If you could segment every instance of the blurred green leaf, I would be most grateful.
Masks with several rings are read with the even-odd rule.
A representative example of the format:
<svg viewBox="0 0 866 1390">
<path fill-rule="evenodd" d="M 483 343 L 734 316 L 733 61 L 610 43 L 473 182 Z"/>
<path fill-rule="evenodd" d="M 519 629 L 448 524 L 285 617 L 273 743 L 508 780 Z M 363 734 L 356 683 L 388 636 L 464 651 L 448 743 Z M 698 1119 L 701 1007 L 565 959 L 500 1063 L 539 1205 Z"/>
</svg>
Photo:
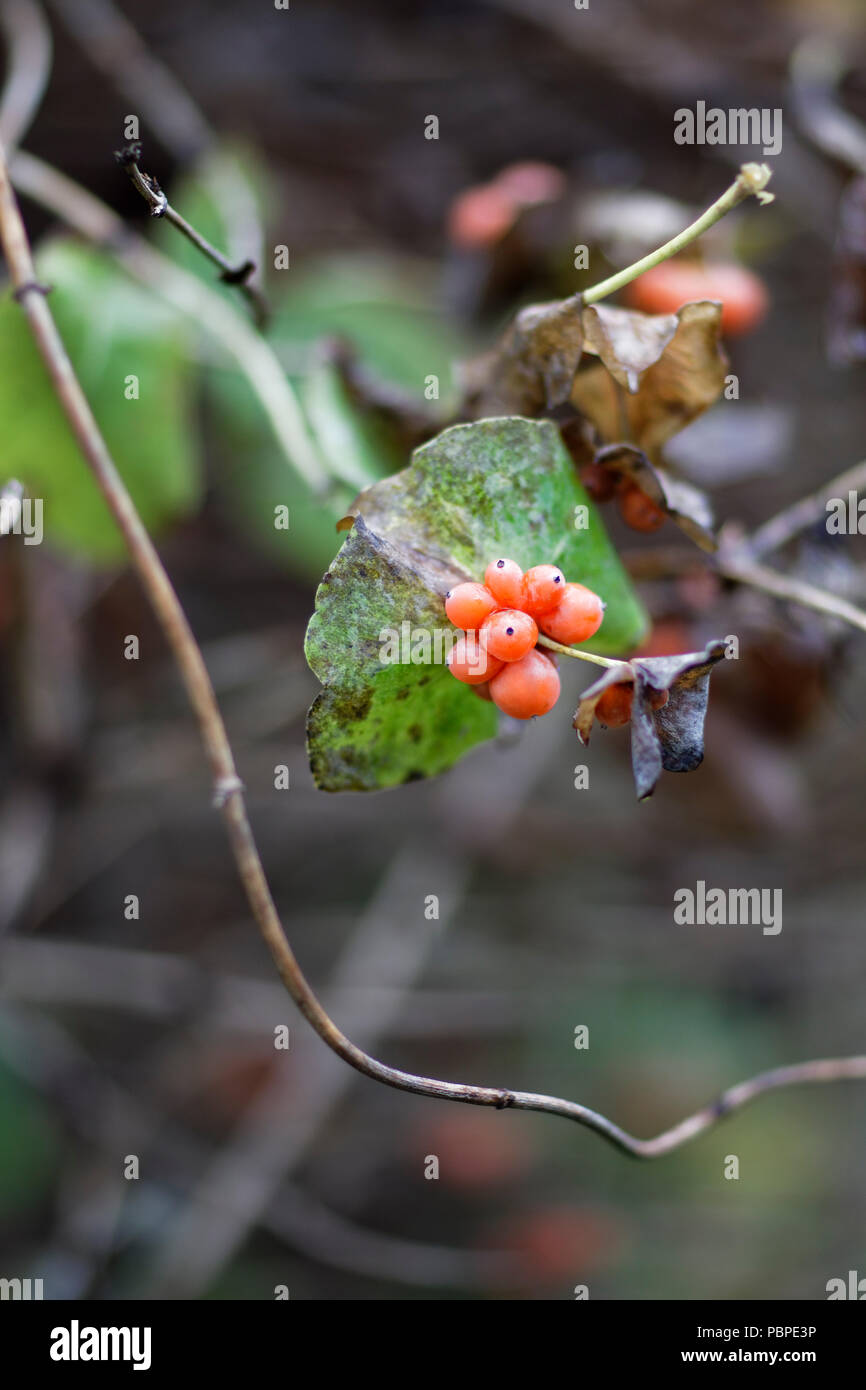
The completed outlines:
<svg viewBox="0 0 866 1390">
<path fill-rule="evenodd" d="M 146 527 L 154 533 L 195 506 L 201 493 L 191 410 L 185 334 L 176 316 L 131 282 L 105 254 L 66 240 L 45 245 L 36 258 L 40 279 L 53 287 L 50 304 L 73 364 L 111 452 Z M 19 307 L 8 296 L 0 305 L 0 420 L 5 474 L 20 478 L 33 496 L 44 500 L 45 537 L 51 543 L 101 562 L 124 557 L 125 546 L 75 442 Z M 138 377 L 140 399 L 126 399 L 125 388 L 128 376 Z"/>
<path fill-rule="evenodd" d="M 42 1198 L 53 1179 L 58 1153 L 57 1136 L 46 1111 L 38 1096 L 23 1085 L 0 1065 L 0 1133 L 6 1138 L 0 1159 L 0 1215 L 5 1218 L 32 1206 Z"/>
<path fill-rule="evenodd" d="M 436 307 L 437 286 L 433 271 L 424 263 L 359 255 L 333 257 L 281 273 L 285 285 L 276 307 L 271 336 L 290 372 L 302 372 L 309 360 L 310 346 L 324 335 L 348 339 L 368 368 L 424 400 L 426 379 L 435 375 L 439 384 L 439 400 L 445 413 L 454 402 L 453 365 L 467 352 L 467 344 Z"/>
</svg>

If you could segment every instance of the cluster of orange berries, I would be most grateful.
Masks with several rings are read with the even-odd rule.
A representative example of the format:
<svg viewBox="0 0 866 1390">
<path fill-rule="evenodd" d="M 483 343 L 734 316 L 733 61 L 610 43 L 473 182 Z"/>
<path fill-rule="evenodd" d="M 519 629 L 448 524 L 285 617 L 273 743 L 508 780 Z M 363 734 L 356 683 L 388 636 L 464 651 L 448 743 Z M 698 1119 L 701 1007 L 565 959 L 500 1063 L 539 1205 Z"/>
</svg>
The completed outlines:
<svg viewBox="0 0 866 1390">
<path fill-rule="evenodd" d="M 524 573 L 516 562 L 499 558 L 487 566 L 483 583 L 462 583 L 446 594 L 445 606 L 448 619 L 465 634 L 455 642 L 448 659 L 449 672 L 457 679 L 476 688 L 477 693 L 492 700 L 503 712 L 517 719 L 529 719 L 552 710 L 560 694 L 560 680 L 553 657 L 536 646 L 540 632 L 564 645 L 580 644 L 594 635 L 602 623 L 605 606 L 597 594 L 579 583 L 567 583 L 560 569 L 550 564 L 535 566 Z"/>
</svg>

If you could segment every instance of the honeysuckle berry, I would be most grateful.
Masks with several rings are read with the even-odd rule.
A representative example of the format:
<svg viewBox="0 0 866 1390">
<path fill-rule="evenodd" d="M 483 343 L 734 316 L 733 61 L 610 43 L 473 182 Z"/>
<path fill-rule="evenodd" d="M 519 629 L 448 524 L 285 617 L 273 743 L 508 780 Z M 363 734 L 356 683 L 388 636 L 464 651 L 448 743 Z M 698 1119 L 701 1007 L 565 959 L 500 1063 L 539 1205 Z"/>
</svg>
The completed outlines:
<svg viewBox="0 0 866 1390">
<path fill-rule="evenodd" d="M 567 583 L 561 601 L 554 609 L 539 618 L 541 630 L 548 636 L 566 645 L 575 645 L 587 641 L 598 631 L 603 619 L 605 606 L 597 594 L 579 583 Z"/>
<path fill-rule="evenodd" d="M 629 683 L 616 683 L 604 690 L 595 707 L 595 714 L 600 724 L 610 727 L 617 727 L 627 724 L 631 719 L 633 700 L 633 686 Z"/>
<path fill-rule="evenodd" d="M 635 484 L 628 484 L 618 493 L 617 502 L 620 513 L 625 523 L 633 530 L 650 533 L 660 528 L 666 517 L 664 510 L 660 507 Z"/>
<path fill-rule="evenodd" d="M 523 601 L 521 605 L 525 611 L 537 618 L 557 608 L 561 601 L 566 589 L 566 582 L 561 570 L 549 563 L 529 568 L 523 578 Z"/>
<path fill-rule="evenodd" d="M 560 694 L 560 679 L 556 668 L 538 651 L 533 649 L 518 661 L 506 663 L 490 683 L 490 691 L 494 702 L 500 710 L 514 718 L 524 720 L 546 714 L 553 708 Z"/>
<path fill-rule="evenodd" d="M 505 558 L 497 558 L 489 564 L 485 572 L 484 582 L 501 607 L 520 608 L 522 604 L 523 592 L 522 587 L 523 571 L 515 561 Z"/>
<path fill-rule="evenodd" d="M 526 612 L 515 609 L 500 609 L 485 619 L 481 629 L 481 635 L 486 641 L 488 649 L 494 656 L 506 662 L 513 662 L 518 660 L 535 647 L 538 636 L 538 627 L 533 617 Z"/>
<path fill-rule="evenodd" d="M 445 611 L 450 621 L 457 627 L 465 631 L 476 631 L 488 616 L 497 609 L 497 602 L 485 585 L 475 582 L 468 582 L 457 585 L 445 595 Z"/>
<path fill-rule="evenodd" d="M 502 661 L 494 656 L 488 649 L 486 644 L 476 633 L 460 638 L 456 641 L 447 659 L 448 668 L 454 677 L 464 683 L 471 685 L 480 685 L 489 680 L 499 672 L 503 665 Z"/>
<path fill-rule="evenodd" d="M 655 314 L 673 313 L 687 301 L 700 300 L 722 300 L 721 330 L 725 335 L 736 336 L 748 333 L 762 321 L 769 309 L 769 295 L 765 284 L 753 271 L 736 263 L 700 263 L 691 260 L 675 259 L 658 264 L 642 274 L 627 287 L 626 297 L 632 306 L 644 312 Z"/>
</svg>

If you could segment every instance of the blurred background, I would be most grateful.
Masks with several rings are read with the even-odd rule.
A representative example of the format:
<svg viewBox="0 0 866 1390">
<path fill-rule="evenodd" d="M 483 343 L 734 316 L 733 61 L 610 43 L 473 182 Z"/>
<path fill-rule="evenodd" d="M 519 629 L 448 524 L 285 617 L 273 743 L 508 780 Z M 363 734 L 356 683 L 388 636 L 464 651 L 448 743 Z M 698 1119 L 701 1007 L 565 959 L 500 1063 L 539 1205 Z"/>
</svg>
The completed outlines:
<svg viewBox="0 0 866 1390">
<path fill-rule="evenodd" d="M 636 803 L 624 729 L 577 744 L 566 711 L 587 679 L 569 670 L 556 714 L 478 750 L 440 779 L 369 796 L 315 790 L 304 751 L 304 714 L 318 687 L 301 649 L 317 583 L 339 543 L 333 528 L 363 477 L 388 474 L 458 409 L 454 363 L 488 346 L 521 304 L 572 293 L 665 240 L 722 191 L 750 149 L 674 144 L 674 110 L 696 104 L 783 110 L 772 208 L 743 207 L 713 232 L 706 254 L 745 266 L 767 291 L 766 316 L 725 342 L 740 389 L 671 441 L 667 459 L 711 495 L 717 518 L 753 526 L 863 458 L 866 253 L 864 12 L 860 0 L 598 3 L 581 12 L 553 0 L 471 0 L 263 5 L 76 0 L 39 7 L 5 4 L 5 143 L 17 146 L 20 200 L 76 366 L 199 636 L 229 728 L 266 870 L 302 966 L 343 1030 L 386 1062 L 432 1076 L 565 1095 L 648 1137 L 764 1067 L 863 1050 L 866 644 L 854 630 L 722 582 L 670 522 L 647 538 L 603 513 L 653 619 L 650 651 L 687 650 L 737 632 L 742 653 L 713 676 L 704 767 L 687 778 L 665 774 L 651 802 Z M 46 1297 L 264 1299 L 284 1285 L 293 1299 L 569 1299 L 578 1283 L 600 1299 L 822 1299 L 828 1279 L 866 1268 L 866 1092 L 856 1083 L 771 1094 L 672 1156 L 642 1166 L 563 1119 L 471 1109 L 390 1091 L 350 1071 L 306 1028 L 283 991 L 245 905 L 211 794 L 197 731 L 147 604 L 49 398 L 7 295 L 0 318 L 0 470 L 45 498 L 45 544 L 0 539 L 0 1274 L 44 1278 Z M 170 226 L 156 223 L 112 156 L 138 114 L 144 167 L 232 260 L 256 259 L 272 314 L 265 334 L 301 400 L 311 438 L 341 476 L 326 498 L 313 495 L 278 442 L 243 359 L 251 309 Z M 695 884 L 783 889 L 783 932 L 674 925 L 673 893 Z M 822 526 L 779 561 L 856 602 L 866 599 L 863 540 L 829 542 Z M 69 236 L 85 213 L 56 170 L 101 200 L 92 241 Z M 504 170 L 531 162 L 530 192 L 504 200 L 489 191 Z M 113 215 L 160 254 L 135 273 L 136 241 L 119 239 Z M 165 294 L 167 260 L 185 273 L 187 309 Z M 275 503 L 292 507 L 291 532 L 273 530 Z M 146 384 L 135 406 L 122 396 L 128 372 Z M 590 246 L 588 273 L 574 271 L 574 245 Z M 423 399 L 429 373 L 441 379 L 440 401 Z M 590 790 L 575 790 L 575 765 L 590 767 Z M 140 660 L 123 659 L 128 634 L 140 637 Z M 439 921 L 424 918 L 427 895 L 440 897 Z M 739 1156 L 740 1180 L 723 1177 L 728 1154 Z M 290 1050 L 274 1050 L 278 1026 L 290 1028 Z M 688 552 L 670 574 L 661 554 Z M 282 244 L 291 268 L 271 268 Z"/>
</svg>

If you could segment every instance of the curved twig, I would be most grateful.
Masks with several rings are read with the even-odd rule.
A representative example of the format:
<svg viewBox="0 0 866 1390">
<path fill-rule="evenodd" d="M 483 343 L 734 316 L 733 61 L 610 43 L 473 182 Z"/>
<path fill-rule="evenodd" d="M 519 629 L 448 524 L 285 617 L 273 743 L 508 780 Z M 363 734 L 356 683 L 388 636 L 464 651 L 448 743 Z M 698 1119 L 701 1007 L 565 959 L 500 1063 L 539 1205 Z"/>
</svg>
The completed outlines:
<svg viewBox="0 0 866 1390">
<path fill-rule="evenodd" d="M 7 78 L 0 102 L 0 141 L 7 150 L 12 151 L 24 137 L 38 110 L 49 79 L 52 60 L 52 42 L 51 33 L 40 7 L 29 0 L 4 0 L 0 7 L 0 24 L 7 53 Z"/>
<path fill-rule="evenodd" d="M 324 1009 L 299 966 L 277 912 L 255 842 L 229 740 L 205 664 L 178 597 L 110 455 L 62 342 L 42 288 L 38 285 L 28 239 L 0 147 L 0 239 L 15 290 L 62 407 L 92 473 L 124 537 L 134 565 L 173 654 L 197 719 L 214 779 L 214 799 L 224 819 L 236 865 L 255 920 L 289 994 L 320 1038 L 340 1057 L 359 1072 L 396 1089 L 476 1105 L 537 1111 L 573 1119 L 636 1158 L 653 1158 L 672 1151 L 764 1091 L 794 1084 L 866 1077 L 866 1057 L 818 1060 L 765 1072 L 726 1091 L 718 1101 L 652 1139 L 638 1140 L 598 1113 L 573 1101 L 539 1094 L 432 1079 L 392 1068 L 365 1053 L 343 1034 Z"/>
</svg>

